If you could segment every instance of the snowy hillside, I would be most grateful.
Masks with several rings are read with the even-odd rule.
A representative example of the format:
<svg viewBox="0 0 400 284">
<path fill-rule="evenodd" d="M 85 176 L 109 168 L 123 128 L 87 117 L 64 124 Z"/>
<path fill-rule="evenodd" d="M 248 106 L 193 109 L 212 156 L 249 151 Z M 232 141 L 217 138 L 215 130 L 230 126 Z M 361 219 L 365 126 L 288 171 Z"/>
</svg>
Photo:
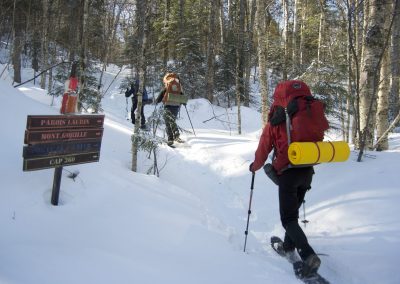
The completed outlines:
<svg viewBox="0 0 400 284">
<path fill-rule="evenodd" d="M 117 81 L 103 100 L 105 123 L 100 162 L 66 167 L 62 175 L 60 206 L 51 206 L 50 201 L 54 170 L 22 172 L 22 152 L 27 115 L 39 114 L 43 115 L 58 114 L 59 101 L 50 107 L 51 99 L 39 88 L 29 84 L 14 90 L 8 80 L 0 79 L 1 182 L 0 199 L 0 284 L 21 284 L 147 283 L 178 284 L 301 283 L 293 274 L 291 266 L 271 250 L 268 243 L 271 235 L 284 235 L 279 220 L 277 188 L 261 171 L 256 172 L 247 253 L 243 253 L 244 236 L 249 200 L 251 176 L 248 167 L 254 156 L 260 132 L 260 113 L 247 108 L 242 108 L 243 134 L 238 136 L 234 125 L 236 109 L 227 110 L 214 106 L 201 99 L 189 101 L 187 108 L 196 133 L 182 135 L 189 147 L 172 149 L 162 144 L 159 155 L 160 177 L 145 174 L 152 163 L 144 154 L 140 155 L 139 173 L 130 172 L 132 123 L 126 119 L 126 102 L 124 94 L 119 93 Z M 306 197 L 306 217 L 309 222 L 304 229 L 312 245 L 321 256 L 322 262 L 320 273 L 332 283 L 354 284 L 399 283 L 398 256 L 400 252 L 400 183 L 398 176 L 400 156 L 400 134 L 392 134 L 390 138 L 390 151 L 381 153 L 369 152 L 361 164 L 356 162 L 357 153 L 352 152 L 349 162 L 317 165 L 312 189 Z M 190 132 L 191 128 L 186 112 L 182 107 L 178 124 Z M 155 105 L 146 105 L 145 113 L 147 117 L 154 111 Z M 75 180 L 68 178 L 68 173 L 76 170 L 80 172 Z"/>
</svg>

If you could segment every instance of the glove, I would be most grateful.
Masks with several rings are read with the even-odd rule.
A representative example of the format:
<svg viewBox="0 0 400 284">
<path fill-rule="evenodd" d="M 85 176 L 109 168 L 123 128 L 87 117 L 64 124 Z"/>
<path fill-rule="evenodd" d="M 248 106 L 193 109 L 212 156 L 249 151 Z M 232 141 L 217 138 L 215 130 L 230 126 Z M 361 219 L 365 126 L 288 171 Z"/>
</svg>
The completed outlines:
<svg viewBox="0 0 400 284">
<path fill-rule="evenodd" d="M 253 163 L 255 162 L 252 162 L 249 166 L 249 171 L 253 173 L 255 172 L 252 167 L 253 167 Z"/>
</svg>

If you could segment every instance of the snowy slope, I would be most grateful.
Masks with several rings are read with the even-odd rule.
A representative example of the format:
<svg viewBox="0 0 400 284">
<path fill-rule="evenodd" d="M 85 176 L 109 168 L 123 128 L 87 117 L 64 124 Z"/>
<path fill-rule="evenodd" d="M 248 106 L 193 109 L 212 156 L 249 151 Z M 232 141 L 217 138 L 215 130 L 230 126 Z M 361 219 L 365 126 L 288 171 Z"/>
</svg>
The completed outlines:
<svg viewBox="0 0 400 284">
<path fill-rule="evenodd" d="M 100 162 L 64 168 L 61 187 L 60 206 L 55 207 L 50 204 L 53 170 L 22 172 L 22 156 L 23 138 L 27 114 L 58 114 L 57 100 L 54 107 L 49 106 L 52 99 L 30 84 L 13 90 L 8 81 L 0 80 L 1 155 L 0 225 L 2 232 L 0 236 L 0 283 L 126 283 L 299 283 L 287 263 L 272 252 L 267 241 L 272 234 L 283 235 L 279 220 L 276 188 L 260 170 L 256 175 L 247 252 L 243 254 L 243 247 L 251 180 L 248 165 L 252 161 L 260 133 L 260 114 L 250 109 L 243 108 L 243 135 L 237 135 L 235 126 L 229 126 L 227 122 L 235 122 L 235 109 L 226 110 L 210 105 L 204 100 L 191 100 L 187 107 L 197 135 L 182 135 L 190 147 L 174 149 L 161 145 L 159 154 L 160 178 L 143 174 L 151 165 L 145 154 L 140 155 L 139 173 L 130 172 L 130 139 L 132 124 L 126 118 L 126 101 L 124 95 L 119 93 L 116 81 L 103 101 L 106 118 Z M 356 163 L 356 153 L 352 152 L 350 160 L 345 163 L 318 165 L 313 186 L 307 196 L 306 211 L 308 223 L 305 231 L 315 249 L 323 254 L 320 272 L 333 283 L 400 283 L 400 273 L 397 268 L 397 256 L 400 252 L 400 216 L 398 206 L 400 199 L 400 184 L 398 179 L 400 147 L 400 135 L 391 135 L 391 150 L 383 153 L 372 153 L 360 163 Z M 178 123 L 183 129 L 192 130 L 186 112 L 182 109 Z M 75 182 L 67 177 L 68 171 L 81 171 Z M 154 109 L 154 105 L 146 105 L 145 111 L 147 117 Z"/>
</svg>

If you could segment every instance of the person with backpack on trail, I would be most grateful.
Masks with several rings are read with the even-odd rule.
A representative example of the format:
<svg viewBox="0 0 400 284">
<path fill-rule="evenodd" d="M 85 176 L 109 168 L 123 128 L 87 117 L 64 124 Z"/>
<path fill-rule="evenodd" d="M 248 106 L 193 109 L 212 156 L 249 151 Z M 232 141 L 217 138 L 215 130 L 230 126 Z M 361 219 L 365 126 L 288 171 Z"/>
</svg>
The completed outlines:
<svg viewBox="0 0 400 284">
<path fill-rule="evenodd" d="M 265 126 L 259 141 L 258 147 L 255 153 L 255 160 L 249 165 L 249 170 L 253 173 L 264 166 L 264 170 L 279 187 L 279 201 L 280 219 L 285 231 L 284 241 L 279 243 L 280 247 L 276 249 L 282 251 L 284 255 L 290 255 L 296 249 L 304 264 L 302 274 L 305 278 L 317 272 L 321 263 L 320 259 L 310 245 L 305 234 L 299 225 L 298 221 L 299 215 L 299 209 L 304 200 L 305 194 L 311 187 L 314 170 L 312 165 L 306 165 L 302 167 L 291 167 L 288 157 L 288 146 L 293 136 L 293 130 L 294 118 L 292 118 L 292 126 L 288 125 L 285 121 L 289 121 L 289 115 L 299 110 L 303 103 L 301 99 L 305 98 L 311 101 L 312 99 L 311 93 L 308 87 L 304 82 L 297 80 L 290 80 L 278 84 L 274 92 L 274 101 L 270 110 L 268 122 Z M 322 141 L 324 132 L 329 126 L 323 113 L 321 130 L 313 132 L 322 132 L 322 137 L 314 138 Z M 272 165 L 270 164 L 263 166 L 272 150 L 274 150 Z M 305 125 L 301 125 L 306 130 L 314 126 Z M 307 113 L 307 109 L 303 112 Z"/>
<path fill-rule="evenodd" d="M 137 96 L 139 88 L 139 80 L 136 80 L 134 85 L 132 82 L 130 89 L 126 89 L 125 95 L 126 99 L 132 95 L 132 99 L 131 116 L 132 124 L 135 124 L 135 112 L 137 108 L 138 102 L 138 98 Z M 142 129 L 146 129 L 146 122 L 144 112 L 144 105 L 149 102 L 148 96 L 145 87 L 143 87 L 141 113 L 141 124 L 140 128 Z"/>
<path fill-rule="evenodd" d="M 176 123 L 176 119 L 178 115 L 180 108 L 181 104 L 186 105 L 187 98 L 184 96 L 181 85 L 180 80 L 177 74 L 173 73 L 168 73 L 163 77 L 164 88 L 159 94 L 156 100 L 157 104 L 163 101 L 164 107 L 164 119 L 166 127 L 167 139 L 167 145 L 172 147 L 174 142 L 183 143 L 185 141 L 181 139 L 179 129 Z"/>
</svg>

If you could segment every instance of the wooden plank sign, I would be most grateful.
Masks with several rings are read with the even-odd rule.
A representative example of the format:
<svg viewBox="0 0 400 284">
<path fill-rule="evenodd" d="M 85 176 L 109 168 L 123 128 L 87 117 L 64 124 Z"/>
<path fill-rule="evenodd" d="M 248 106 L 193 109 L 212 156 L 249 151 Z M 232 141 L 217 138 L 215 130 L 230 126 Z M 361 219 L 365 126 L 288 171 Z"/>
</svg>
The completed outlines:
<svg viewBox="0 0 400 284">
<path fill-rule="evenodd" d="M 45 116 L 41 115 L 28 115 L 27 120 L 27 130 L 50 129 L 56 129 L 79 128 L 102 128 L 104 121 L 104 115 L 49 115 Z"/>
<path fill-rule="evenodd" d="M 25 171 L 29 171 L 42 169 L 46 169 L 65 166 L 79 164 L 94 162 L 98 162 L 100 157 L 100 152 L 95 152 L 93 153 L 75 154 L 47 157 L 28 159 L 24 159 L 23 170 Z"/>
<path fill-rule="evenodd" d="M 91 139 L 97 139 L 95 140 L 101 139 L 103 132 L 103 128 L 99 129 L 94 128 L 92 129 L 58 129 L 36 130 L 26 130 L 25 135 L 25 144 L 33 144 L 42 143 L 57 142 L 70 141 L 75 140 L 75 141 Z"/>
<path fill-rule="evenodd" d="M 79 141 L 68 141 L 60 143 L 47 143 L 30 145 L 24 146 L 23 151 L 23 156 L 25 159 L 29 159 L 47 156 L 63 155 L 70 154 L 81 153 L 96 152 L 100 152 L 101 139 L 92 141 L 91 140 Z"/>
<path fill-rule="evenodd" d="M 104 115 L 27 115 L 27 127 L 25 131 L 23 154 L 24 161 L 23 166 L 23 171 L 37 170 L 51 168 L 59 168 L 63 166 L 93 162 L 99 162 L 101 142 L 103 131 Z"/>
</svg>

